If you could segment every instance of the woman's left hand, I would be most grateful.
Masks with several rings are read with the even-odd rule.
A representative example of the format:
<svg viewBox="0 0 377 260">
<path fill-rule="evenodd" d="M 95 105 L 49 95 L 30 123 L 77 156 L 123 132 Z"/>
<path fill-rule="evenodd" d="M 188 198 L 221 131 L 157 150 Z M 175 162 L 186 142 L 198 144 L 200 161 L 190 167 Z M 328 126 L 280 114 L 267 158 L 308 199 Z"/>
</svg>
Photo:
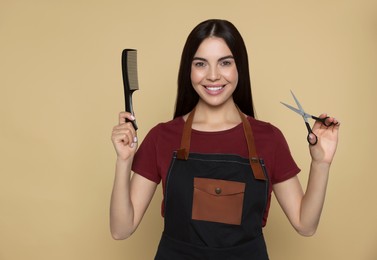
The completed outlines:
<svg viewBox="0 0 377 260">
<path fill-rule="evenodd" d="M 313 133 L 317 136 L 318 142 L 314 145 L 309 145 L 311 155 L 313 162 L 322 163 L 326 163 L 331 164 L 332 161 L 335 154 L 338 142 L 338 137 L 340 122 L 336 119 L 332 117 L 328 117 L 327 122 L 333 123 L 329 126 L 326 126 L 318 121 L 315 122 L 312 129 Z M 327 114 L 322 114 L 318 117 L 323 118 L 327 117 Z M 308 139 L 315 138 L 311 133 Z"/>
</svg>

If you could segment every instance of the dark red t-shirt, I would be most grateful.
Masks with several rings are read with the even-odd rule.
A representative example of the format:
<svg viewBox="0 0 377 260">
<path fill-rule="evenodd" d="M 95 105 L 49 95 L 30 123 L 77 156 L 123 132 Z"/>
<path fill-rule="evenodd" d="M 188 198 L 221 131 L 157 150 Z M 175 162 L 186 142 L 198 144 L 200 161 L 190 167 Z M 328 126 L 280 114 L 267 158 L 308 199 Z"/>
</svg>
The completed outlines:
<svg viewBox="0 0 377 260">
<path fill-rule="evenodd" d="M 136 173 L 158 184 L 162 179 L 163 189 L 165 191 L 165 183 L 168 170 L 172 158 L 173 152 L 179 149 L 184 125 L 184 120 L 181 116 L 175 119 L 166 123 L 161 123 L 151 129 L 141 144 L 134 158 L 132 170 Z M 271 199 L 272 185 L 286 180 L 296 175 L 300 171 L 293 159 L 286 141 L 283 135 L 279 129 L 268 123 L 257 120 L 251 117 L 248 117 L 254 136 L 256 149 L 259 157 L 264 159 L 270 183 L 268 202 L 263 222 L 263 227 L 266 223 Z M 235 154 L 248 159 L 248 151 L 242 123 L 228 130 L 213 132 L 203 132 L 192 129 L 191 143 L 190 152 L 197 153 L 210 153 Z M 162 203 L 162 215 L 164 214 Z"/>
</svg>

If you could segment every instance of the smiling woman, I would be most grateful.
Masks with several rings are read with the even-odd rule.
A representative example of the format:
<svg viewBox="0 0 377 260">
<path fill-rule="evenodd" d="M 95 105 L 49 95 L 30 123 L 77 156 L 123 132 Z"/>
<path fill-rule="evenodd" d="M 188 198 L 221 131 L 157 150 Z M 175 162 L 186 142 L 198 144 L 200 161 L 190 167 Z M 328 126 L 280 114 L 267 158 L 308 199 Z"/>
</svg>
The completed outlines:
<svg viewBox="0 0 377 260">
<path fill-rule="evenodd" d="M 238 107 L 246 114 L 254 117 L 253 104 L 251 94 L 251 87 L 249 71 L 248 54 L 242 37 L 236 27 L 231 22 L 220 20 L 210 20 L 202 23 L 193 29 L 189 35 L 183 49 L 178 77 L 178 92 L 174 117 L 183 116 L 190 112 L 196 105 L 199 99 L 199 95 L 192 87 L 191 74 L 194 58 L 198 58 L 197 53 L 201 47 L 204 48 L 207 40 L 216 38 L 217 48 L 224 48 L 220 51 L 226 56 L 221 56 L 212 52 L 212 55 L 218 55 L 217 59 L 227 58 L 228 56 L 232 57 L 238 74 L 237 87 L 234 91 L 233 98 Z M 219 43 L 226 43 L 226 46 Z M 199 63 L 200 66 L 205 63 Z M 232 61 L 227 59 L 224 61 Z"/>
<path fill-rule="evenodd" d="M 285 139 L 280 130 L 270 124 L 254 118 L 247 54 L 243 39 L 234 25 L 228 21 L 215 19 L 202 22 L 190 33 L 183 50 L 178 79 L 178 93 L 174 119 L 156 126 L 149 132 L 138 150 L 136 132 L 131 123 L 124 122 L 135 119 L 130 113 L 120 112 L 119 124 L 113 128 L 112 140 L 117 154 L 115 179 L 111 203 L 111 231 L 114 239 L 125 239 L 137 229 L 158 185 L 162 180 L 164 199 L 162 203 L 162 214 L 164 218 L 164 230 L 155 259 L 251 259 L 264 260 L 269 258 L 262 230 L 267 221 L 272 190 L 293 227 L 304 236 L 313 235 L 318 225 L 324 200 L 330 166 L 336 149 L 339 125 L 335 124 L 323 131 L 319 121 L 314 125 L 313 131 L 318 137 L 318 143 L 309 147 L 312 160 L 307 193 L 303 192 L 297 176 L 299 170 L 291 155 Z M 134 173 L 131 178 L 131 168 Z"/>
<path fill-rule="evenodd" d="M 198 23 L 214 16 L 228 18 L 242 34 L 249 56 L 253 101 L 259 119 L 271 122 L 283 132 L 296 162 L 303 171 L 298 176 L 305 190 L 311 161 L 306 140 L 306 129 L 301 119 L 281 105 L 280 100 L 293 104 L 289 90 L 294 90 L 308 112 L 333 114 L 342 121 L 338 150 L 331 167 L 329 183 L 320 225 L 314 238 L 306 239 L 296 234 L 273 195 L 266 228 L 263 229 L 270 258 L 276 260 L 360 259 L 367 260 L 377 259 L 377 208 L 371 201 L 377 197 L 377 175 L 375 171 L 377 139 L 374 131 L 377 127 L 375 118 L 377 90 L 377 47 L 376 20 L 377 0 L 322 1 L 221 1 L 217 0 L 201 1 L 118 1 L 79 1 L 20 0 L 16 1 L 0 1 L 0 112 L 1 116 L 0 137 L 0 260 L 85 259 L 96 260 L 153 259 L 163 228 L 163 219 L 160 213 L 162 197 L 162 180 L 140 225 L 130 240 L 112 241 L 109 226 L 109 197 L 114 179 L 115 153 L 109 140 L 110 128 L 118 122 L 114 118 L 124 106 L 121 70 L 119 55 L 124 48 L 137 48 L 140 90 L 136 93 L 134 101 L 139 128 L 137 135 L 140 145 L 153 125 L 172 119 L 177 93 L 177 79 L 182 50 L 188 35 Z M 206 131 L 192 130 L 191 149 L 197 149 L 197 139 L 211 152 L 221 152 L 220 144 L 229 144 L 226 152 L 239 153 L 245 141 L 233 136 L 244 136 L 242 129 L 233 122 L 228 125 L 220 122 Z M 160 152 L 185 122 L 178 115 L 174 132 L 163 127 L 155 148 Z M 253 132 L 258 154 L 271 143 L 263 140 L 254 125 Z M 243 65 L 231 42 L 217 34 L 226 42 L 234 57 L 238 71 Z M 189 88 L 192 57 L 184 56 L 189 65 L 183 70 Z M 195 181 L 196 194 L 206 182 Z M 211 133 L 211 128 L 218 129 L 221 124 L 226 131 Z M 243 81 L 248 72 L 239 72 L 239 81 Z M 195 127 L 204 127 L 197 125 L 198 112 L 194 118 Z M 194 55 L 199 45 L 191 45 Z M 143 164 L 155 163 L 153 157 Z M 190 113 L 195 104 L 181 115 Z M 140 176 L 134 176 L 132 187 Z M 221 194 L 228 194 L 227 189 L 221 189 Z M 214 187 L 209 194 L 217 195 Z M 207 30 L 200 39 L 209 35 Z M 170 164 L 172 154 L 167 155 Z"/>
<path fill-rule="evenodd" d="M 238 83 L 238 74 L 236 64 L 230 50 L 225 42 L 222 38 L 214 37 L 209 37 L 202 42 L 194 56 L 191 69 L 191 81 L 194 89 L 200 97 L 198 105 L 221 106 L 232 105 L 234 106 L 232 95 Z"/>
</svg>

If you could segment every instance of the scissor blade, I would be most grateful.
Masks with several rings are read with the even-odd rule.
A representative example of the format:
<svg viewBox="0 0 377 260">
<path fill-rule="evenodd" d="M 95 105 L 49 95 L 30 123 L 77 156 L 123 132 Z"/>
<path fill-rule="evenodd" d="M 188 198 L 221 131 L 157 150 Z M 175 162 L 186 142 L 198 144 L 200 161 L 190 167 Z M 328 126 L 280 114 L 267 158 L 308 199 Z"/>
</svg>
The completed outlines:
<svg viewBox="0 0 377 260">
<path fill-rule="evenodd" d="M 285 103 L 281 102 L 280 103 L 284 105 L 293 111 L 301 115 L 302 116 L 304 116 L 304 113 L 300 110 L 289 105 Z"/>
<path fill-rule="evenodd" d="M 291 93 L 298 107 L 301 112 L 302 115 L 306 114 L 305 113 L 300 103 L 296 97 L 295 96 L 292 90 L 290 90 Z"/>
</svg>

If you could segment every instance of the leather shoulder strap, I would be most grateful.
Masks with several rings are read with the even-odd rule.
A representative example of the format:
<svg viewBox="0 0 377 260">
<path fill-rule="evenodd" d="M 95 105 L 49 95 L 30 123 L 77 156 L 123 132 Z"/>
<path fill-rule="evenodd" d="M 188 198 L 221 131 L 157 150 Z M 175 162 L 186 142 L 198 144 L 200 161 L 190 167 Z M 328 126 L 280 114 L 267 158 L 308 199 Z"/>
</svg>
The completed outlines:
<svg viewBox="0 0 377 260">
<path fill-rule="evenodd" d="M 237 108 L 239 112 L 243 125 L 244 132 L 246 139 L 248 148 L 249 156 L 249 160 L 255 179 L 266 180 L 266 177 L 263 170 L 261 165 L 260 160 L 257 155 L 254 139 L 253 133 L 250 124 L 247 119 L 239 109 Z M 187 160 L 189 155 L 191 138 L 192 126 L 193 119 L 195 114 L 195 107 L 189 115 L 185 123 L 182 136 L 180 149 L 177 152 L 177 158 L 181 160 Z"/>
<path fill-rule="evenodd" d="M 177 158 L 183 160 L 187 160 L 189 155 L 190 146 L 191 140 L 192 124 L 195 113 L 195 107 L 190 113 L 184 125 L 184 127 L 182 136 L 180 149 L 177 152 Z"/>
<path fill-rule="evenodd" d="M 266 180 L 266 177 L 262 168 L 260 160 L 258 157 L 254 140 L 254 138 L 251 126 L 247 119 L 239 109 L 238 109 L 241 119 L 243 123 L 244 132 L 246 139 L 248 148 L 249 156 L 249 160 L 255 179 L 264 180 Z"/>
</svg>

